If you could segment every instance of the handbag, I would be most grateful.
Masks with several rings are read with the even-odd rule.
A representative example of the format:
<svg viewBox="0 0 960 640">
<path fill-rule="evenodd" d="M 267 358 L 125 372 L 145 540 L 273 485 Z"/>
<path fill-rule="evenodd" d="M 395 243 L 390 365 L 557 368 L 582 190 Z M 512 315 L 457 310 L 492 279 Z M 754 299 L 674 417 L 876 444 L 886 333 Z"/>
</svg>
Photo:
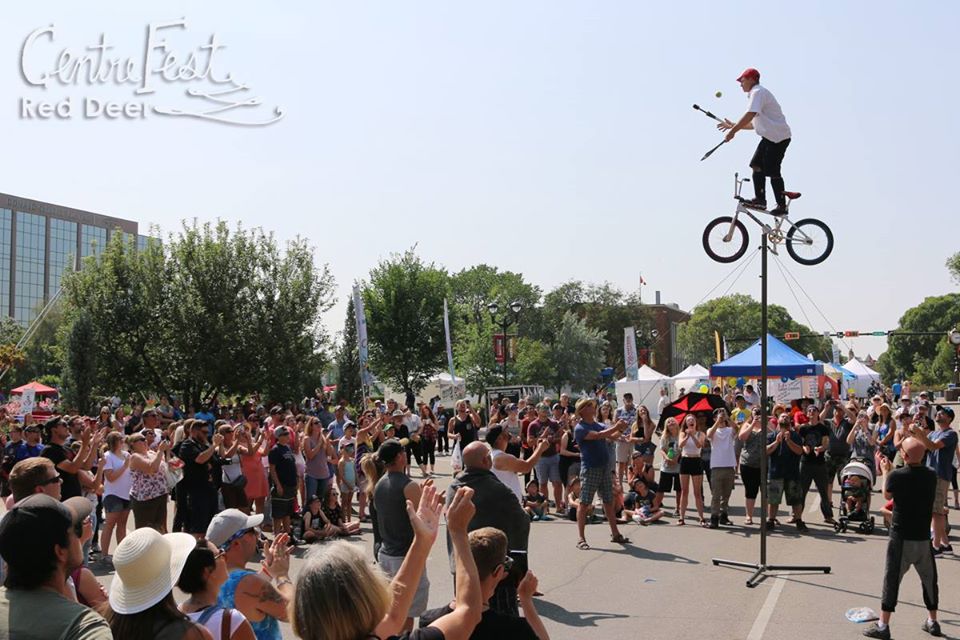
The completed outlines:
<svg viewBox="0 0 960 640">
<path fill-rule="evenodd" d="M 248 479 L 241 469 L 237 478 L 230 479 L 224 467 L 224 484 L 237 489 L 243 489 L 246 487 Z"/>
</svg>

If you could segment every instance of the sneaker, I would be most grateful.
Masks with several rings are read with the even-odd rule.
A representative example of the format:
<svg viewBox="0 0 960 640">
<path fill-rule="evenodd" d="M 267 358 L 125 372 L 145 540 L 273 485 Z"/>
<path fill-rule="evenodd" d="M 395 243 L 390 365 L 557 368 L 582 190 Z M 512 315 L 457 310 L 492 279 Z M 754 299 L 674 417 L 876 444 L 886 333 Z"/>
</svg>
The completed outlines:
<svg viewBox="0 0 960 640">
<path fill-rule="evenodd" d="M 712 529 L 718 529 L 719 527 L 719 517 L 717 516 L 711 516 L 710 521 L 709 528 Z"/>
<path fill-rule="evenodd" d="M 944 549 L 936 547 L 932 547 L 932 553 L 934 557 L 942 556 L 943 550 Z"/>
<path fill-rule="evenodd" d="M 891 637 L 889 625 L 882 629 L 879 628 L 876 623 L 875 623 L 863 631 L 862 636 L 884 640 L 890 640 Z"/>
<path fill-rule="evenodd" d="M 805 523 L 801 520 L 797 520 L 796 523 L 796 528 L 798 532 L 805 532 L 809 529 L 808 528 Z"/>
<path fill-rule="evenodd" d="M 776 525 L 776 521 L 774 520 L 767 520 L 764 525 L 767 532 L 772 531 L 775 529 Z"/>
<path fill-rule="evenodd" d="M 938 621 L 926 620 L 921 627 L 922 630 L 933 636 L 941 637 L 942 633 Z"/>
<path fill-rule="evenodd" d="M 721 513 L 720 516 L 720 521 L 719 519 L 720 524 L 728 526 L 732 526 L 733 524 L 726 513 Z"/>
<path fill-rule="evenodd" d="M 947 545 L 941 546 L 940 549 L 941 553 L 944 553 L 953 554 L 953 550 L 952 545 L 948 544 Z"/>
<path fill-rule="evenodd" d="M 743 205 L 748 208 L 760 210 L 766 210 L 766 202 L 755 198 L 748 200 L 742 200 Z"/>
<path fill-rule="evenodd" d="M 786 207 L 779 205 L 769 212 L 775 216 L 783 216 L 787 215 L 788 211 Z"/>
</svg>

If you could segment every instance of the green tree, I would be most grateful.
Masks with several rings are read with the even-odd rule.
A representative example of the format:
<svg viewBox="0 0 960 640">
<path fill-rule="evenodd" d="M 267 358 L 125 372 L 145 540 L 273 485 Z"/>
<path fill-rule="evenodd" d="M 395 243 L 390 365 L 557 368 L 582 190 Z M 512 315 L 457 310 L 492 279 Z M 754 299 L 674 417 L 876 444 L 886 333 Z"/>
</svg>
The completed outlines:
<svg viewBox="0 0 960 640">
<path fill-rule="evenodd" d="M 716 356 L 714 332 L 717 331 L 728 339 L 728 347 L 731 352 L 738 352 L 760 337 L 761 321 L 761 308 L 759 302 L 745 294 L 734 294 L 709 300 L 694 309 L 690 320 L 679 327 L 677 342 L 679 352 L 687 364 L 698 363 L 708 367 L 717 362 Z M 811 333 L 811 329 L 795 321 L 784 307 L 777 305 L 768 305 L 769 333 L 781 339 L 787 332 Z M 788 343 L 791 348 L 805 355 L 811 353 L 815 358 L 825 361 L 831 360 L 832 348 L 828 337 L 806 337 Z M 743 339 L 731 341 L 731 337 Z"/>
<path fill-rule="evenodd" d="M 465 379 L 467 390 L 470 394 L 479 395 L 483 394 L 486 388 L 502 384 L 502 365 L 496 362 L 493 347 L 494 328 L 488 320 L 477 324 L 468 324 L 461 329 L 454 344 L 454 352 L 458 375 Z"/>
<path fill-rule="evenodd" d="M 960 251 L 954 254 L 947 260 L 946 265 L 952 277 L 956 283 L 960 284 Z"/>
<path fill-rule="evenodd" d="M 297 398 L 317 385 L 325 360 L 325 338 L 319 318 L 332 302 L 332 279 L 326 267 L 316 267 L 311 249 L 301 240 L 294 240 L 281 250 L 273 238 L 260 231 L 231 230 L 222 222 L 215 225 L 186 225 L 164 243 L 152 242 L 142 250 L 115 233 L 101 255 L 86 258 L 83 270 L 65 276 L 64 293 L 71 309 L 88 313 L 92 327 L 91 348 L 97 350 L 96 379 L 102 393 L 178 393 L 188 404 L 199 405 L 219 393 L 242 394 L 258 390 L 275 399 Z"/>
<path fill-rule="evenodd" d="M 353 296 L 349 297 L 341 340 L 336 357 L 338 385 L 337 396 L 346 400 L 351 406 L 358 407 L 362 405 L 362 386 L 360 374 L 359 349 L 356 325 L 356 317 Z"/>
<path fill-rule="evenodd" d="M 552 372 L 547 379 L 557 391 L 569 384 L 574 391 L 589 389 L 598 380 L 600 371 L 604 365 L 604 355 L 606 348 L 606 340 L 601 331 L 589 327 L 585 321 L 569 310 L 562 316 L 554 340 L 548 349 Z"/>
<path fill-rule="evenodd" d="M 624 292 L 608 283 L 588 284 L 577 280 L 562 284 L 547 294 L 544 299 L 544 315 L 552 320 L 554 330 L 559 328 L 558 323 L 569 310 L 584 319 L 589 327 L 600 331 L 606 340 L 604 359 L 606 365 L 614 367 L 619 376 L 624 373 L 623 342 L 624 328 L 632 326 L 636 328 L 638 336 L 647 336 L 652 325 L 650 313 L 641 303 L 636 294 Z M 646 344 L 642 342 L 637 346 L 642 349 Z"/>
<path fill-rule="evenodd" d="M 525 282 L 522 274 L 506 271 L 501 271 L 484 263 L 461 271 L 450 276 L 449 283 L 451 295 L 451 303 L 459 312 L 456 320 L 479 325 L 483 324 L 489 320 L 487 305 L 495 301 L 502 311 L 506 311 L 512 302 L 518 301 L 522 304 L 525 311 L 534 309 L 540 302 L 541 293 L 538 287 Z"/>
<path fill-rule="evenodd" d="M 515 366 L 517 382 L 524 384 L 543 384 L 550 380 L 552 372 L 551 351 L 550 346 L 539 340 L 523 337 L 518 340 Z"/>
<path fill-rule="evenodd" d="M 928 297 L 920 304 L 906 311 L 899 321 L 897 331 L 942 332 L 942 335 L 922 336 L 893 336 L 888 341 L 888 349 L 878 358 L 877 369 L 888 384 L 897 379 L 909 379 L 923 385 L 941 385 L 951 380 L 953 367 L 953 351 L 946 338 L 948 330 L 960 326 L 960 294 L 948 294 L 940 296 Z"/>
<path fill-rule="evenodd" d="M 372 369 L 381 380 L 404 392 L 408 406 L 412 406 L 416 395 L 433 375 L 443 369 L 445 362 L 445 343 L 443 323 L 443 300 L 447 293 L 447 273 L 431 264 L 426 264 L 410 250 L 381 261 L 370 273 L 370 282 L 363 289 Z"/>
<path fill-rule="evenodd" d="M 67 316 L 65 306 L 62 301 L 57 301 L 48 309 L 46 313 L 37 323 L 31 335 L 23 346 L 24 362 L 7 376 L 13 387 L 43 378 L 55 385 L 59 385 L 62 373 L 63 351 L 61 343 L 62 333 L 66 326 Z"/>
<path fill-rule="evenodd" d="M 95 338 L 94 324 L 88 312 L 83 310 L 77 313 L 66 336 L 63 372 L 64 402 L 67 407 L 78 412 L 87 413 L 91 411 L 92 394 L 95 387 L 95 378 L 98 368 L 96 350 L 91 348 Z"/>
</svg>

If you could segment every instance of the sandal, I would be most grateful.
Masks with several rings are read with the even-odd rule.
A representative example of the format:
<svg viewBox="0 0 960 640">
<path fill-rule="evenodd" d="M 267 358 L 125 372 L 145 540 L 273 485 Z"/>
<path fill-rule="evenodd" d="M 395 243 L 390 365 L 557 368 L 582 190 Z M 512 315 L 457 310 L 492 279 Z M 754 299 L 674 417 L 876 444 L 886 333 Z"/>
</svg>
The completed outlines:
<svg viewBox="0 0 960 640">
<path fill-rule="evenodd" d="M 705 528 L 709 526 L 705 519 L 704 518 L 700 518 L 699 521 L 700 526 Z"/>
<path fill-rule="evenodd" d="M 683 518 L 681 518 L 677 521 L 676 525 L 679 526 L 684 526 L 685 524 L 685 522 Z"/>
<path fill-rule="evenodd" d="M 749 518 L 744 521 L 745 526 L 746 525 L 749 526 L 754 524 L 752 518 Z"/>
<path fill-rule="evenodd" d="M 590 550 L 591 547 L 589 545 L 584 539 L 581 539 L 577 542 L 576 547 L 581 550 Z"/>
<path fill-rule="evenodd" d="M 622 544 L 626 544 L 630 542 L 629 538 L 624 537 L 622 534 L 618 534 L 615 536 L 611 536 L 611 542 L 616 543 Z"/>
</svg>

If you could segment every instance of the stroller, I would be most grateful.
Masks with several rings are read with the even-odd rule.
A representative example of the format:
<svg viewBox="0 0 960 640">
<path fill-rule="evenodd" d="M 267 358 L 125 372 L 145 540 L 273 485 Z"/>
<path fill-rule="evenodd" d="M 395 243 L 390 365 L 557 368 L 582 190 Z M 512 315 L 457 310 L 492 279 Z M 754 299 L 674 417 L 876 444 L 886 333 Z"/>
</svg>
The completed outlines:
<svg viewBox="0 0 960 640">
<path fill-rule="evenodd" d="M 859 532 L 870 534 L 875 530 L 876 522 L 875 517 L 869 514 L 874 475 L 870 461 L 860 458 L 853 458 L 841 471 L 840 478 L 842 486 L 841 495 L 840 515 L 834 527 L 836 532 L 845 532 L 855 522 Z M 848 504 L 858 498 L 862 501 L 859 508 L 851 509 Z"/>
</svg>

